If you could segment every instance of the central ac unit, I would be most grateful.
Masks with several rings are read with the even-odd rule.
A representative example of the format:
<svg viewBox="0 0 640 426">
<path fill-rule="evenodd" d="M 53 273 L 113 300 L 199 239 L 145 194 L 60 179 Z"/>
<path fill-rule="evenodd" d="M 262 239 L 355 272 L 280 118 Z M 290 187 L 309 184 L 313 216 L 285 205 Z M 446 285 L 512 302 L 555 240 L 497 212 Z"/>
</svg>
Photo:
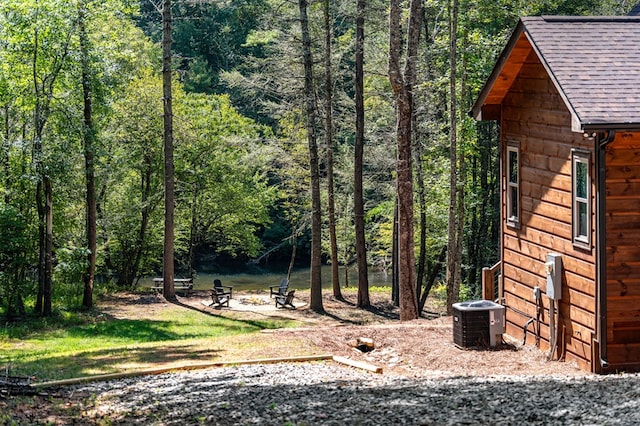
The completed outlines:
<svg viewBox="0 0 640 426">
<path fill-rule="evenodd" d="M 486 300 L 476 300 L 453 304 L 453 327 L 454 343 L 458 346 L 466 348 L 471 347 L 493 347 L 502 341 L 502 335 L 505 331 L 505 307 L 499 304 Z"/>
</svg>

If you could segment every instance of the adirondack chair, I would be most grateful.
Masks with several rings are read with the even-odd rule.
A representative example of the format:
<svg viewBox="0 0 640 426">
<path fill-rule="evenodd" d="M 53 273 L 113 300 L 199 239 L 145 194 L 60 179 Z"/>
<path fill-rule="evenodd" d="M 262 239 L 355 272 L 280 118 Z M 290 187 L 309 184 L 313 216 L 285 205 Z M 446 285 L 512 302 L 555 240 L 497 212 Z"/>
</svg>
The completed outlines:
<svg viewBox="0 0 640 426">
<path fill-rule="evenodd" d="M 213 283 L 214 285 L 214 289 L 220 296 L 227 297 L 230 299 L 232 298 L 232 286 L 223 286 L 221 280 L 219 279 L 214 279 Z"/>
<path fill-rule="evenodd" d="M 220 308 L 226 305 L 228 308 L 229 306 L 229 302 L 230 298 L 228 294 L 223 294 L 225 295 L 219 294 L 215 289 L 211 289 L 210 292 L 212 300 L 212 302 L 209 306 L 211 307 Z"/>
<path fill-rule="evenodd" d="M 279 285 L 280 286 L 270 286 L 270 298 L 271 298 L 275 295 L 276 297 L 281 296 L 286 296 L 288 288 L 289 283 L 287 278 L 284 278 Z"/>
<path fill-rule="evenodd" d="M 286 307 L 288 306 L 292 308 L 292 309 L 296 309 L 292 302 L 294 298 L 294 296 L 295 290 L 291 290 L 286 295 L 280 295 L 276 296 L 276 308 L 280 307 Z"/>
</svg>

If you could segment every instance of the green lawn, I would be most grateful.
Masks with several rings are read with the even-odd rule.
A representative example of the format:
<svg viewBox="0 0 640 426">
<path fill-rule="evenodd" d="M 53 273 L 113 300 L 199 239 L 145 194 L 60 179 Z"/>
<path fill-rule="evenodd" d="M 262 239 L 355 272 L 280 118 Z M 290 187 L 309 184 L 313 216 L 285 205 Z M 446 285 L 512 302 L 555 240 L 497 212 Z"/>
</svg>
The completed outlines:
<svg viewBox="0 0 640 426">
<path fill-rule="evenodd" d="M 237 358 L 236 349 L 246 345 L 245 339 L 255 339 L 261 329 L 286 327 L 296 325 L 291 321 L 280 320 L 252 321 L 233 320 L 171 305 L 155 314 L 153 319 L 115 319 L 96 310 L 87 314 L 73 313 L 64 313 L 48 319 L 34 318 L 21 323 L 4 325 L 0 330 L 0 366 L 10 364 L 12 375 L 36 376 L 37 382 L 117 372 L 154 366 L 169 366 L 193 362 L 212 362 L 220 359 Z"/>
</svg>

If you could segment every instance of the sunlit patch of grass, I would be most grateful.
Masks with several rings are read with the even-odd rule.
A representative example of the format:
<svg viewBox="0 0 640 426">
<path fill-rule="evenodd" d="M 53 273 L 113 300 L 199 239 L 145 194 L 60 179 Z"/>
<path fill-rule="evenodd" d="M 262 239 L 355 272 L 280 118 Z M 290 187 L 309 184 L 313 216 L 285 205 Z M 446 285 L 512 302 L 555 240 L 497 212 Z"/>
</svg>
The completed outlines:
<svg viewBox="0 0 640 426">
<path fill-rule="evenodd" d="M 209 362 L 220 357 L 236 344 L 238 336 L 254 334 L 260 330 L 268 328 L 279 328 L 296 325 L 294 321 L 273 319 L 247 321 L 230 319 L 176 306 L 169 306 L 156 311 L 151 319 L 116 319 L 109 316 L 92 313 L 61 313 L 52 318 L 31 318 L 20 323 L 4 325 L 0 330 L 0 367 L 10 363 L 12 374 L 20 375 L 37 376 L 38 380 L 50 380 L 116 372 L 125 369 L 189 362 Z"/>
<path fill-rule="evenodd" d="M 379 293 L 388 293 L 390 294 L 392 290 L 390 286 L 372 286 L 368 288 L 370 292 Z"/>
</svg>

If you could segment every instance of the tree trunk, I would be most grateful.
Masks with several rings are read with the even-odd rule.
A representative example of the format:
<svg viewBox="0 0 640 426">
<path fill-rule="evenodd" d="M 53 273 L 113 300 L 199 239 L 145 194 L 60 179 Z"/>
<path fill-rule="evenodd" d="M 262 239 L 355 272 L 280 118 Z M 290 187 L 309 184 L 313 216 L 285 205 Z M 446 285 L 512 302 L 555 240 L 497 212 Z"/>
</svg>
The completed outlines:
<svg viewBox="0 0 640 426">
<path fill-rule="evenodd" d="M 424 280 L 425 268 L 426 263 L 427 235 L 426 228 L 427 224 L 426 203 L 424 180 L 423 161 L 422 157 L 423 151 L 421 143 L 418 139 L 417 133 L 417 117 L 414 106 L 412 115 L 414 158 L 415 160 L 416 178 L 419 208 L 419 250 L 417 266 L 416 288 L 418 300 L 421 300 L 421 291 Z"/>
<path fill-rule="evenodd" d="M 465 189 L 467 168 L 465 154 L 464 143 L 466 139 L 463 131 L 461 140 L 462 148 L 458 150 L 459 186 L 457 193 L 457 207 L 456 254 L 455 273 L 454 280 L 458 283 L 457 288 L 457 294 L 459 295 L 462 278 L 462 251 L 464 243 L 465 207 Z M 465 29 L 463 36 L 462 45 L 462 71 L 460 86 L 460 101 L 463 112 L 471 107 L 465 102 L 467 90 L 467 78 L 466 80 L 467 58 L 466 52 L 467 46 L 467 34 Z M 456 2 L 455 9 L 455 25 L 457 30 L 457 20 L 458 6 Z"/>
<path fill-rule="evenodd" d="M 321 206 L 319 164 L 315 127 L 316 121 L 315 98 L 313 80 L 313 64 L 311 50 L 311 41 L 309 33 L 307 10 L 308 4 L 306 0 L 299 0 L 299 6 L 302 40 L 304 71 L 304 91 L 306 110 L 307 135 L 309 150 L 309 160 L 311 183 L 312 213 L 311 228 L 311 257 L 310 308 L 315 312 L 324 313 L 322 299 L 321 264 Z"/>
<path fill-rule="evenodd" d="M 440 254 L 436 260 L 433 263 L 430 270 L 429 275 L 424 285 L 424 289 L 420 298 L 419 303 L 419 312 L 422 313 L 428 296 L 433 285 L 436 279 L 439 274 L 446 256 L 447 248 L 448 247 L 444 246 L 443 247 Z"/>
<path fill-rule="evenodd" d="M 327 173 L 328 207 L 330 243 L 330 250 L 333 294 L 336 299 L 343 300 L 340 286 L 339 275 L 338 249 L 337 242 L 336 228 L 334 186 L 334 175 L 333 152 L 334 148 L 333 139 L 333 93 L 332 70 L 332 60 L 331 56 L 332 48 L 332 26 L 330 10 L 330 0 L 324 0 L 325 50 L 325 133 L 327 156 Z"/>
<path fill-rule="evenodd" d="M 400 319 L 404 321 L 418 318 L 418 303 L 416 291 L 413 216 L 413 184 L 412 161 L 412 96 L 416 75 L 417 47 L 419 40 L 421 12 L 421 0 L 411 0 L 407 40 L 405 69 L 403 74 L 400 67 L 401 47 L 400 21 L 402 12 L 399 0 L 391 0 L 390 4 L 389 71 L 390 82 L 395 96 L 397 119 L 397 172 L 398 218 L 399 239 L 398 243 Z"/>
<path fill-rule="evenodd" d="M 164 128 L 163 136 L 164 148 L 164 170 L 165 204 L 164 243 L 163 266 L 163 295 L 168 300 L 176 300 L 174 284 L 174 178 L 172 100 L 172 66 L 171 62 L 172 56 L 172 23 L 171 0 L 164 0 L 162 12 L 163 31 L 162 38 L 163 64 L 162 68 L 163 84 L 163 96 L 164 112 L 163 116 Z"/>
<path fill-rule="evenodd" d="M 46 317 L 51 316 L 52 312 L 52 284 L 53 246 L 53 196 L 52 183 L 50 177 L 45 174 L 44 179 L 45 209 L 45 254 L 43 300 L 43 308 L 42 315 Z"/>
<path fill-rule="evenodd" d="M 36 173 L 38 177 L 38 181 L 36 187 L 36 205 L 38 216 L 38 264 L 37 271 L 38 287 L 36 300 L 34 309 L 37 314 L 42 315 L 44 308 L 45 269 L 45 209 L 43 185 L 40 168 L 36 159 Z M 41 157 L 41 145 L 36 139 L 34 146 L 34 157 L 38 158 Z"/>
<path fill-rule="evenodd" d="M 82 306 L 90 309 L 93 305 L 93 289 L 95 276 L 97 241 L 97 218 L 95 184 L 94 146 L 95 138 L 95 131 L 92 114 L 92 99 L 91 94 L 88 39 L 85 26 L 86 16 L 86 4 L 83 0 L 79 5 L 78 26 L 80 37 L 80 44 L 82 68 L 83 109 L 84 125 L 83 133 L 85 165 L 86 203 L 86 232 L 88 253 L 87 258 L 87 266 L 83 276 L 84 288 Z"/>
<path fill-rule="evenodd" d="M 4 201 L 7 205 L 9 201 L 10 176 L 9 163 L 10 137 L 10 113 L 9 100 L 2 108 L 3 112 L 3 122 L 4 126 L 3 131 L 2 158 L 2 169 L 4 173 L 3 181 L 5 189 Z"/>
<path fill-rule="evenodd" d="M 197 247 L 201 240 L 198 236 L 198 217 L 197 202 L 199 194 L 199 185 L 194 181 L 192 195 L 190 232 L 188 248 L 188 258 L 187 262 L 189 270 L 189 277 L 194 277 L 195 273 L 194 263 L 195 265 L 195 252 Z"/>
<path fill-rule="evenodd" d="M 39 219 L 39 240 L 38 297 L 36 303 L 36 311 L 43 316 L 50 316 L 52 312 L 52 249 L 53 231 L 52 188 L 50 178 L 43 163 L 43 150 L 42 141 L 45 125 L 48 119 L 50 111 L 49 106 L 53 94 L 45 91 L 53 88 L 53 82 L 48 88 L 43 85 L 39 86 L 39 80 L 37 62 L 39 52 L 38 31 L 34 32 L 34 47 L 32 68 L 35 98 L 34 127 L 35 131 L 34 150 L 35 165 L 38 182 L 36 192 L 36 201 Z M 54 80 L 59 70 L 49 76 Z"/>
<path fill-rule="evenodd" d="M 363 177 L 364 123 L 364 39 L 364 14 L 366 5 L 364 0 L 357 0 L 356 34 L 355 55 L 355 96 L 356 124 L 354 155 L 354 215 L 356 254 L 358 269 L 358 287 L 357 306 L 361 308 L 370 308 L 370 303 L 367 264 L 364 216 Z"/>
<path fill-rule="evenodd" d="M 400 302 L 399 295 L 399 253 L 398 244 L 399 240 L 398 219 L 398 198 L 396 194 L 394 201 L 393 232 L 392 235 L 392 300 L 395 306 L 399 306 Z"/>
<path fill-rule="evenodd" d="M 292 251 L 291 253 L 289 265 L 287 271 L 287 280 L 290 281 L 292 272 L 295 264 L 295 261 L 297 249 L 297 235 L 298 231 L 296 227 L 293 232 L 291 236 Z"/>
<path fill-rule="evenodd" d="M 452 0 L 449 6 L 450 44 L 450 79 L 449 83 L 450 109 L 450 192 L 448 234 L 447 267 L 447 313 L 452 314 L 452 305 L 459 300 L 459 296 L 460 284 L 458 276 L 459 261 L 458 256 L 459 252 L 457 230 L 458 232 L 457 211 L 458 173 L 457 160 L 457 109 L 456 86 L 457 40 L 457 30 L 458 0 Z"/>
</svg>

